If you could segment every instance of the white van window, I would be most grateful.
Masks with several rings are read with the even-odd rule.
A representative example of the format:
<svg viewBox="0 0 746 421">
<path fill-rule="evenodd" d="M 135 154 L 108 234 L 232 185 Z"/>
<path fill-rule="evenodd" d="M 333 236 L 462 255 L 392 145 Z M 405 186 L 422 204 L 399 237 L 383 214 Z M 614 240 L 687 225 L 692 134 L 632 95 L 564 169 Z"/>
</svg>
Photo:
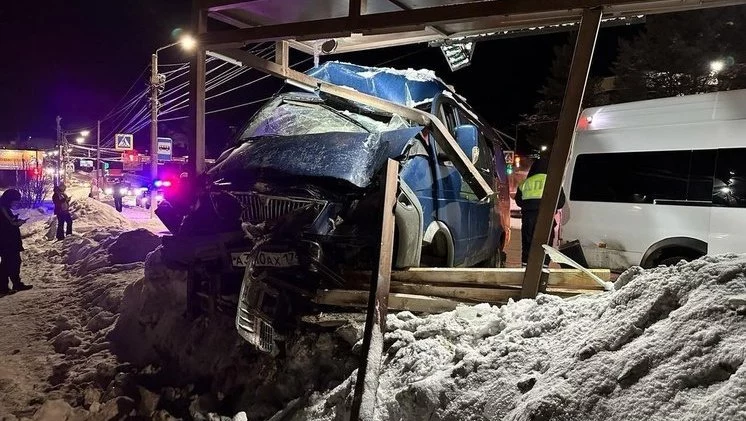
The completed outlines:
<svg viewBox="0 0 746 421">
<path fill-rule="evenodd" d="M 713 189 L 713 204 L 717 206 L 738 207 L 746 207 L 746 148 L 739 148 L 737 149 L 722 149 L 718 150 Z"/>
<path fill-rule="evenodd" d="M 717 150 L 696 150 L 692 152 L 690 164 L 688 189 L 687 194 L 687 200 L 692 201 L 699 201 L 708 203 L 712 201 L 713 179 L 713 175 L 715 172 L 715 163 Z"/>
<path fill-rule="evenodd" d="M 577 157 L 571 187 L 571 200 L 582 201 L 636 203 L 652 203 L 657 200 L 686 201 L 688 188 L 691 151 L 657 151 L 647 152 L 596 154 L 582 154 Z"/>
</svg>

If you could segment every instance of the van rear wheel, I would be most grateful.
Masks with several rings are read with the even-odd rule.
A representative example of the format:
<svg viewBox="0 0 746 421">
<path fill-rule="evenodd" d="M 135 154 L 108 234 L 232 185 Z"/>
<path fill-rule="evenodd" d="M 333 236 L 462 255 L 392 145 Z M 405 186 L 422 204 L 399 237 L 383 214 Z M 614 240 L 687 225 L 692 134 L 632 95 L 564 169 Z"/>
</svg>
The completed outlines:
<svg viewBox="0 0 746 421">
<path fill-rule="evenodd" d="M 682 260 L 689 262 L 688 261 L 694 260 L 695 259 L 691 257 L 681 256 L 674 256 L 670 257 L 667 257 L 662 259 L 658 262 L 657 266 L 671 266 L 675 265 L 681 261 Z"/>
<path fill-rule="evenodd" d="M 683 260 L 687 262 L 698 259 L 703 256 L 702 254 L 692 250 L 681 250 L 668 254 L 663 254 L 655 263 L 653 267 L 660 266 L 672 266 L 677 264 Z"/>
</svg>

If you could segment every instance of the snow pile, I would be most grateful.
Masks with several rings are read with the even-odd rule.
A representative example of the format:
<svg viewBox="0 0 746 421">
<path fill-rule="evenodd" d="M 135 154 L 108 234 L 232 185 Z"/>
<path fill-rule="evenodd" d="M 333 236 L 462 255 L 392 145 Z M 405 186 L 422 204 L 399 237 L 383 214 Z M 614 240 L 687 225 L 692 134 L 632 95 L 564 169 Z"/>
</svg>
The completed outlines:
<svg viewBox="0 0 746 421">
<path fill-rule="evenodd" d="M 80 199 L 72 201 L 70 207 L 70 211 L 73 217 L 74 221 L 73 225 L 76 231 L 89 231 L 92 229 L 104 227 L 109 228 L 116 228 L 124 230 L 133 228 L 133 224 L 113 208 L 113 207 L 92 198 L 85 197 Z"/>
<path fill-rule="evenodd" d="M 486 305 L 459 308 L 450 313 L 420 318 L 406 312 L 388 317 L 387 349 L 378 393 L 377 420 L 621 420 L 640 419 L 727 420 L 746 419 L 746 368 L 742 367 L 746 354 L 746 255 L 726 255 L 650 270 L 631 269 L 617 284 L 621 289 L 612 293 L 566 300 L 541 294 L 536 300 L 521 300 L 499 308 Z M 347 420 L 356 372 L 338 387 L 313 397 L 309 406 L 294 416 L 293 420 Z"/>
<path fill-rule="evenodd" d="M 205 414 L 210 413 L 232 414 L 241 410 L 246 411 L 249 420 L 264 420 L 283 408 L 287 402 L 316 390 L 323 390 L 336 386 L 354 370 L 357 364 L 357 357 L 350 352 L 351 345 L 343 339 L 343 335 L 330 332 L 298 332 L 289 343 L 282 356 L 276 358 L 257 351 L 238 336 L 232 317 L 219 314 L 213 317 L 203 316 L 191 321 L 186 315 L 186 272 L 168 268 L 162 259 L 161 248 L 148 256 L 145 266 L 145 277 L 126 288 L 122 302 L 122 312 L 110 336 L 117 356 L 139 367 L 157 366 L 161 376 L 179 379 L 171 385 L 186 388 L 191 382 L 200 386 L 196 389 L 185 392 L 193 406 L 189 412 Z"/>
<path fill-rule="evenodd" d="M 133 409 L 135 404 L 142 406 L 147 400 L 147 390 L 138 390 L 134 381 L 135 372 L 132 366 L 121 361 L 111 351 L 109 335 L 119 317 L 122 295 L 126 287 L 142 277 L 145 257 L 161 243 L 158 237 L 145 230 L 124 231 L 133 227 L 108 205 L 86 198 L 72 201 L 72 211 L 75 216 L 74 233 L 61 241 L 53 241 L 57 221 L 50 211 L 34 210 L 20 210 L 21 217 L 31 219 L 21 228 L 26 250 L 23 255 L 22 278 L 35 287 L 31 290 L 4 297 L 0 313 L 2 331 L 7 333 L 0 346 L 4 369 L 0 371 L 0 419 L 14 419 L 4 417 L 9 413 L 38 420 L 99 420 L 122 419 L 129 413 L 148 415 L 155 410 L 150 407 Z"/>
</svg>

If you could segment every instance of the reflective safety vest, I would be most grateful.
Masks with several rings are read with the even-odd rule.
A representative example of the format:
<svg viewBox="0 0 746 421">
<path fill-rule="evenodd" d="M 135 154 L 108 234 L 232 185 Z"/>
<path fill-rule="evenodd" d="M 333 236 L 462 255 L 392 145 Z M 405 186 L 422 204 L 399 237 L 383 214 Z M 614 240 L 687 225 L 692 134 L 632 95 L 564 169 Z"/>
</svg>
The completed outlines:
<svg viewBox="0 0 746 421">
<path fill-rule="evenodd" d="M 547 175 L 545 174 L 536 174 L 529 177 L 520 184 L 519 188 L 521 191 L 523 200 L 539 199 L 542 197 Z"/>
</svg>

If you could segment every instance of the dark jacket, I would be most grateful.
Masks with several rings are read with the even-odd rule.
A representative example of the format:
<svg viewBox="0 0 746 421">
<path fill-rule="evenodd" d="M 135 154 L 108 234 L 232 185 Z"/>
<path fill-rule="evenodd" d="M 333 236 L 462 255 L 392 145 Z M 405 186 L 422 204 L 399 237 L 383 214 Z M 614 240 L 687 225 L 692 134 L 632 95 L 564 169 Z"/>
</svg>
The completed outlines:
<svg viewBox="0 0 746 421">
<path fill-rule="evenodd" d="M 523 212 L 527 212 L 538 211 L 540 202 L 543 195 L 544 186 L 548 169 L 548 159 L 541 158 L 533 162 L 526 179 L 516 190 L 515 199 L 516 204 L 521 208 Z M 563 190 L 561 187 L 557 208 L 563 208 L 566 198 Z"/>
<path fill-rule="evenodd" d="M 57 187 L 55 187 L 53 197 L 52 195 L 52 200 L 54 204 L 54 214 L 57 215 L 69 212 L 69 204 L 70 200 L 69 196 Z"/>
<path fill-rule="evenodd" d="M 21 252 L 23 250 L 22 241 L 20 230 L 20 226 L 22 222 L 12 211 L 9 205 L 0 202 L 0 254 Z"/>
</svg>

